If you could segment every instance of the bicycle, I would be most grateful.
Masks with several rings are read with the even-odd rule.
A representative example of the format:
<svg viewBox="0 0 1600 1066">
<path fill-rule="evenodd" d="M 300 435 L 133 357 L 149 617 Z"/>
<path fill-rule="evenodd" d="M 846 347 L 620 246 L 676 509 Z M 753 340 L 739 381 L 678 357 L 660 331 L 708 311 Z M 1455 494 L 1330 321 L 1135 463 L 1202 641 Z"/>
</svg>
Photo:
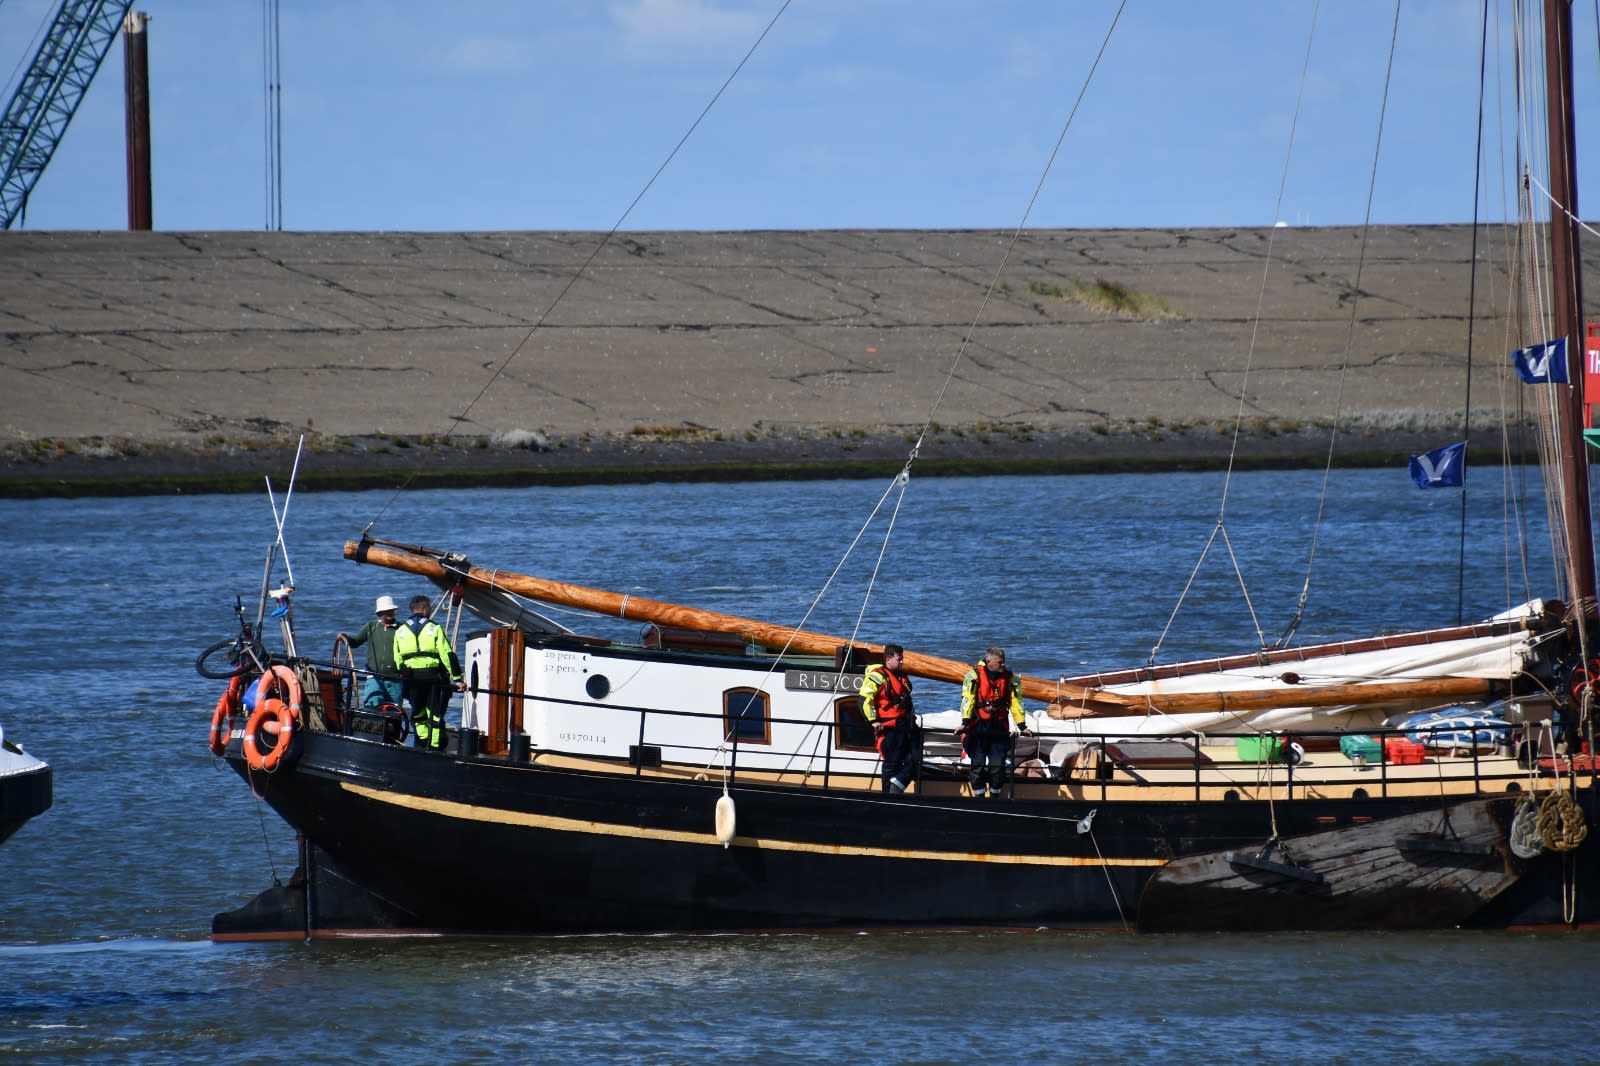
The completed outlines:
<svg viewBox="0 0 1600 1066">
<path fill-rule="evenodd" d="M 216 680 L 227 680 L 247 672 L 264 673 L 272 660 L 245 614 L 241 599 L 236 597 L 235 613 L 239 624 L 239 632 L 236 636 L 213 644 L 200 653 L 195 660 L 195 667 L 200 676 Z"/>
</svg>

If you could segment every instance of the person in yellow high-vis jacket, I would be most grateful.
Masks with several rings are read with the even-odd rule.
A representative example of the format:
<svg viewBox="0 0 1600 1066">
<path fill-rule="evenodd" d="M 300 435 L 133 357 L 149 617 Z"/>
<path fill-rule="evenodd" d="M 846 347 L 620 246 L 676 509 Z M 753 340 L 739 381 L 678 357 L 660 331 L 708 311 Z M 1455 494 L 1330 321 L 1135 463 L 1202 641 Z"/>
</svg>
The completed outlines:
<svg viewBox="0 0 1600 1066">
<path fill-rule="evenodd" d="M 1006 666 L 1005 651 L 998 647 L 989 647 L 984 656 L 964 678 L 961 710 L 962 722 L 956 732 L 970 761 L 970 778 L 973 796 L 977 798 L 999 797 L 1002 793 L 1005 779 L 1006 763 L 1011 747 L 1011 727 L 1014 722 L 1022 736 L 1033 736 L 1028 728 L 1016 677 Z"/>
<path fill-rule="evenodd" d="M 410 601 L 411 617 L 396 629 L 394 639 L 394 660 L 402 675 L 404 683 L 404 697 L 411 710 L 416 747 L 443 751 L 446 741 L 445 717 L 452 691 L 464 691 L 459 662 L 442 627 L 431 619 L 429 598 L 418 595 Z"/>
</svg>

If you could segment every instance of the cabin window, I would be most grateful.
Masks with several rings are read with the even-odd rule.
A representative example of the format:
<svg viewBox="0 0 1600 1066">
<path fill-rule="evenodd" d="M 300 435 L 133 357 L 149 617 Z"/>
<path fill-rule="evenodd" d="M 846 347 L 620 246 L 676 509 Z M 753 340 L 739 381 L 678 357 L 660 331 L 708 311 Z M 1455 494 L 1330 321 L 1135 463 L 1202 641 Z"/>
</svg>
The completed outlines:
<svg viewBox="0 0 1600 1066">
<path fill-rule="evenodd" d="M 742 743 L 770 744 L 769 696 L 765 693 L 754 689 L 743 688 L 724 691 L 724 715 L 725 735 Z"/>
<path fill-rule="evenodd" d="M 835 723 L 835 748 L 846 750 L 873 751 L 876 747 L 873 730 L 865 718 L 859 696 L 850 696 L 834 701 Z"/>
</svg>

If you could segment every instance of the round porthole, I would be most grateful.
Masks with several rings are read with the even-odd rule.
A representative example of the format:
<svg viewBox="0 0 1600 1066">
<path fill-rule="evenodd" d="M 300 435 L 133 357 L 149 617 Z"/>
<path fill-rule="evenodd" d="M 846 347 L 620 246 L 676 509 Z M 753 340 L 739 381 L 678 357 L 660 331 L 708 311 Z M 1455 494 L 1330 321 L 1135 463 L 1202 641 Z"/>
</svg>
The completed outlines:
<svg viewBox="0 0 1600 1066">
<path fill-rule="evenodd" d="M 1240 795 L 1237 790 L 1229 789 L 1224 794 L 1223 799 L 1227 802 L 1238 802 L 1240 799 Z"/>
<path fill-rule="evenodd" d="M 604 699 L 610 692 L 610 683 L 606 675 L 596 674 L 589 677 L 585 684 L 586 693 L 593 699 L 598 700 Z"/>
<path fill-rule="evenodd" d="M 1357 799 L 1366 799 L 1370 798 L 1368 792 L 1365 788 L 1357 787 L 1352 791 L 1352 798 Z"/>
<path fill-rule="evenodd" d="M 1506 787 L 1506 791 L 1513 794 L 1521 792 L 1521 785 L 1517 782 L 1509 782 Z"/>
</svg>

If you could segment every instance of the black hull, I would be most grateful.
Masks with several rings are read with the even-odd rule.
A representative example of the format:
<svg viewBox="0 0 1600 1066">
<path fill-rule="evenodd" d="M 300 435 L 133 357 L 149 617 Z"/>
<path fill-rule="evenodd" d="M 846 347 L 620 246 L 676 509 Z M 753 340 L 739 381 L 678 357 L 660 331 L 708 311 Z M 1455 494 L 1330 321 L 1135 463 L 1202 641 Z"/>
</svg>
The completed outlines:
<svg viewBox="0 0 1600 1066">
<path fill-rule="evenodd" d="M 910 927 L 1132 928 L 1146 884 L 1171 858 L 1263 845 L 1275 823 L 1282 838 L 1310 836 L 1344 825 L 1439 810 L 1439 797 L 1323 801 L 1257 802 L 1024 801 L 905 796 L 737 783 L 729 790 L 737 809 L 737 836 L 729 848 L 714 839 L 714 814 L 721 783 L 559 769 L 489 758 L 461 759 L 328 734 L 308 734 L 295 760 L 271 776 L 248 770 L 234 743 L 227 759 L 308 842 L 302 878 L 214 921 L 214 936 L 232 938 L 414 931 L 517 934 Z M 1598 846 L 1591 843 L 1565 857 L 1545 855 L 1518 865 L 1516 882 L 1469 915 L 1413 899 L 1390 913 L 1371 907 L 1359 924 L 1375 928 L 1584 924 L 1600 920 L 1586 890 L 1596 882 Z M 1283 928 L 1344 928 L 1313 901 L 1283 910 L 1276 923 Z M 1562 913 L 1562 878 L 1578 886 L 1578 911 Z M 1593 789 L 1578 793 L 1589 821 L 1595 820 Z M 1181 915 L 1170 927 L 1216 927 Z M 1089 833 L 1078 829 L 1093 811 Z"/>
<path fill-rule="evenodd" d="M 0 776 L 0 843 L 4 842 L 31 819 L 47 811 L 53 803 L 53 772 L 47 764 L 41 764 L 34 769 Z"/>
</svg>

